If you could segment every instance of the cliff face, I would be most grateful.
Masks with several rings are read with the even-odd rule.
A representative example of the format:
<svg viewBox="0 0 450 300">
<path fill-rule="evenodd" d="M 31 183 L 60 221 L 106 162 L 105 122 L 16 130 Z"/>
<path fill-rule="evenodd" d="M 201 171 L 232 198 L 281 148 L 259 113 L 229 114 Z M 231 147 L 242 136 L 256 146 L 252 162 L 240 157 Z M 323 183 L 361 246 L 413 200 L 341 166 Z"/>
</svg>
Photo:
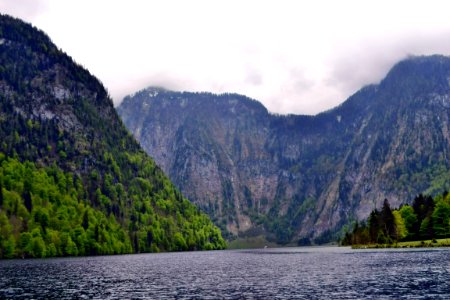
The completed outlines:
<svg viewBox="0 0 450 300">
<path fill-rule="evenodd" d="M 363 88 L 338 107 L 315 116 L 278 116 L 270 114 L 260 103 L 243 96 L 233 94 L 215 95 L 207 93 L 180 93 L 154 88 L 147 89 L 125 98 L 118 111 L 124 122 L 143 146 L 188 198 L 212 216 L 216 223 L 236 235 L 254 235 L 262 233 L 267 237 L 282 243 L 297 241 L 307 242 L 312 239 L 318 242 L 325 241 L 351 220 L 365 218 L 374 207 L 379 207 L 386 197 L 394 207 L 408 202 L 419 192 L 435 193 L 449 188 L 449 164 L 448 157 L 450 149 L 449 123 L 450 97 L 450 59 L 441 56 L 411 58 L 396 64 L 380 84 Z"/>
</svg>

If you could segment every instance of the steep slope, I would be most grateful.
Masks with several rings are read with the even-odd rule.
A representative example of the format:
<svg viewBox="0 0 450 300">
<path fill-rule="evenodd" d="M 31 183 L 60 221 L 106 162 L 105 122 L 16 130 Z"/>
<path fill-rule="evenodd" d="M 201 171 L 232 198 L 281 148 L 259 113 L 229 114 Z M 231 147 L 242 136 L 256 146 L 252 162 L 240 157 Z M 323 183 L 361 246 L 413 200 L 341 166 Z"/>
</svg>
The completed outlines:
<svg viewBox="0 0 450 300">
<path fill-rule="evenodd" d="M 173 250 L 222 248 L 224 244 L 220 232 L 205 215 L 201 213 L 183 197 L 127 131 L 120 120 L 106 91 L 100 82 L 58 49 L 44 33 L 21 21 L 7 16 L 0 16 L 0 200 L 0 221 L 2 228 L 0 235 L 1 256 L 42 256 L 84 254 L 97 254 Z"/>
<path fill-rule="evenodd" d="M 442 56 L 412 57 L 397 64 L 380 84 L 363 88 L 338 107 L 315 116 L 272 115 L 258 102 L 236 94 L 215 95 L 206 93 L 179 93 L 156 88 L 148 88 L 124 99 L 118 110 L 126 126 L 130 129 L 146 151 L 153 156 L 180 189 L 212 216 L 215 221 L 233 234 L 242 236 L 262 234 L 281 243 L 294 242 L 307 243 L 311 241 L 320 242 L 328 240 L 344 225 L 353 219 L 366 217 L 374 207 L 380 207 L 387 197 L 393 206 L 411 201 L 415 195 L 421 192 L 435 193 L 449 187 L 449 162 L 447 158 L 450 150 L 449 121 L 450 97 L 449 93 L 450 59 Z"/>
<path fill-rule="evenodd" d="M 140 104 L 135 106 L 126 100 L 119 110 L 130 130 L 134 132 L 144 148 L 155 155 L 155 159 L 180 188 L 188 198 L 194 201 L 215 218 L 222 216 L 234 219 L 240 219 L 239 223 L 242 228 L 251 222 L 247 215 L 240 213 L 240 199 L 243 195 L 236 193 L 243 190 L 239 173 L 248 160 L 260 160 L 262 168 L 270 157 L 262 151 L 268 130 L 267 110 L 259 103 L 242 97 L 236 99 L 234 95 L 213 96 L 209 94 L 193 94 L 187 93 L 179 94 L 159 89 L 150 89 L 137 94 L 135 98 Z M 238 224 L 236 222 L 229 222 L 230 227 Z M 129 110 L 125 108 L 126 103 L 130 103 Z M 135 115 L 137 120 L 142 117 L 141 121 L 134 122 Z M 147 101 L 149 93 L 152 97 Z M 139 110 L 147 113 L 139 114 Z M 225 219 L 223 225 L 227 224 Z M 147 126 L 139 125 L 143 123 Z"/>
</svg>

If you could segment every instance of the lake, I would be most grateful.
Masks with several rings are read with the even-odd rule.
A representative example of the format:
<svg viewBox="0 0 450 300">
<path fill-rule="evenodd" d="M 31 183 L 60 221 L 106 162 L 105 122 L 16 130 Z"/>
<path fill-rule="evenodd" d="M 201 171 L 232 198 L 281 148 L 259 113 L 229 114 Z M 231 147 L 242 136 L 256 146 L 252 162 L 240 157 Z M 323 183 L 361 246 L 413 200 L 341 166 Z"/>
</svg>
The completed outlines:
<svg viewBox="0 0 450 300">
<path fill-rule="evenodd" d="M 145 298 L 156 299 L 357 299 L 397 299 L 401 298 L 416 299 L 450 299 L 450 249 L 406 249 L 356 250 L 340 247 L 300 247 L 268 249 L 149 254 L 90 257 L 18 260 L 0 260 L 0 298 L 33 298 L 84 299 L 97 298 L 122 299 L 126 298 L 141 299 Z"/>
</svg>

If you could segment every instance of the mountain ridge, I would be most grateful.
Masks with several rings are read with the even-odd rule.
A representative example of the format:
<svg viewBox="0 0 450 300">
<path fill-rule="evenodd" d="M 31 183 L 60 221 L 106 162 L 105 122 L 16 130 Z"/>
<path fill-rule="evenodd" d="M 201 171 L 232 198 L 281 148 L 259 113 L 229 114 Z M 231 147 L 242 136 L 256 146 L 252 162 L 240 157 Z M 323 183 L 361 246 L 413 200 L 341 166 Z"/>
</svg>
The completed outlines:
<svg viewBox="0 0 450 300">
<path fill-rule="evenodd" d="M 214 218 L 216 223 L 236 235 L 244 236 L 262 234 L 281 243 L 300 241 L 327 241 L 351 220 L 365 217 L 386 198 L 395 206 L 412 200 L 415 195 L 425 191 L 432 193 L 448 187 L 447 175 L 449 164 L 446 158 L 450 147 L 448 135 L 448 111 L 441 109 L 449 103 L 450 58 L 437 55 L 409 58 L 396 64 L 379 84 L 366 86 L 351 96 L 339 106 L 313 116 L 270 114 L 267 109 L 251 110 L 252 106 L 247 97 L 235 94 L 187 93 L 170 92 L 150 97 L 144 90 L 126 98 L 117 109 L 125 124 L 145 148 L 156 160 L 180 189 Z"/>
</svg>

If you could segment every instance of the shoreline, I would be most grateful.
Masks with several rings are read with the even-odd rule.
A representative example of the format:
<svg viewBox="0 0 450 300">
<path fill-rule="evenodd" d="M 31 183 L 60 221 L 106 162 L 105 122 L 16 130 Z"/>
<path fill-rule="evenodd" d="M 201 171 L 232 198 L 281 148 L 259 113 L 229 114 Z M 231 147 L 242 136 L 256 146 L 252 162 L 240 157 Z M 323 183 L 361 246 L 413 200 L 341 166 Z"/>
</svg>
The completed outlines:
<svg viewBox="0 0 450 300">
<path fill-rule="evenodd" d="M 450 247 L 450 238 L 445 238 L 443 239 L 426 240 L 416 241 L 409 241 L 399 242 L 391 244 L 365 244 L 351 245 L 351 249 L 365 249 L 388 248 L 425 248 L 446 247 Z"/>
</svg>

